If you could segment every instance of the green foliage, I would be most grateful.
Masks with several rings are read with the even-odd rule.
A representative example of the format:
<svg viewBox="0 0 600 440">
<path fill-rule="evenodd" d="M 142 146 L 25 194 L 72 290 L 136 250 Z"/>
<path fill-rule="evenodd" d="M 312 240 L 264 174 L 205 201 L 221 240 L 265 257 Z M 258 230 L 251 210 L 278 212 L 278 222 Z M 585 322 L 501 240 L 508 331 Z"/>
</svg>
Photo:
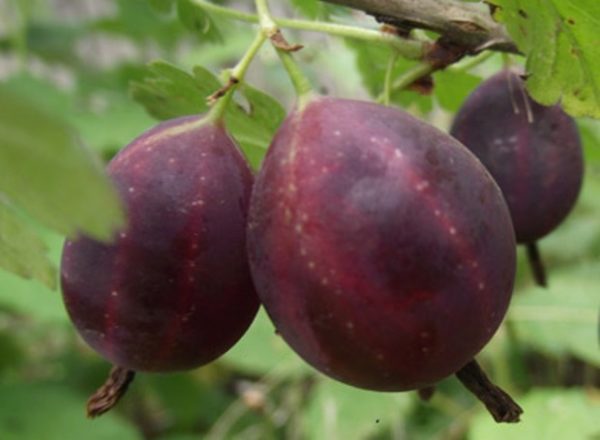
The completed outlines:
<svg viewBox="0 0 600 440">
<path fill-rule="evenodd" d="M 110 414 L 91 424 L 86 419 L 81 405 L 83 396 L 75 394 L 64 387 L 42 383 L 36 384 L 16 383 L 16 384 L 0 386 L 0 437 L 4 440 L 33 440 L 37 439 L 52 440 L 77 440 L 85 438 L 91 440 L 109 440 L 113 439 L 128 440 L 137 440 L 143 437 L 128 423 L 114 414 Z"/>
<path fill-rule="evenodd" d="M 531 288 L 520 292 L 512 301 L 509 319 L 516 325 L 517 337 L 539 350 L 558 356 L 571 354 L 600 367 L 600 352 L 597 345 L 598 333 L 598 301 L 600 297 L 594 287 L 600 282 L 600 264 L 584 265 L 567 270 L 553 271 L 549 289 Z"/>
<path fill-rule="evenodd" d="M 174 5 L 176 0 L 148 0 L 150 4 L 153 8 L 159 12 L 163 13 L 167 13 L 171 11 Z"/>
<path fill-rule="evenodd" d="M 230 106 L 225 114 L 226 125 L 235 139 L 239 142 L 251 165 L 257 170 L 275 133 L 285 116 L 285 111 L 279 102 L 270 96 L 244 83 L 240 90 L 247 103 L 247 108 L 237 102 Z"/>
<path fill-rule="evenodd" d="M 321 3 L 317 0 L 291 0 L 292 5 L 305 16 L 313 19 L 318 17 L 322 11 Z"/>
<path fill-rule="evenodd" d="M 365 439 L 370 438 L 397 424 L 413 401 L 413 396 L 406 393 L 380 393 L 369 391 L 361 390 L 324 378 L 314 393 L 307 409 L 307 426 L 309 438 L 318 439 L 344 440 L 349 439 Z"/>
<path fill-rule="evenodd" d="M 306 373 L 309 369 L 287 345 L 280 336 L 275 333 L 275 328 L 262 308 L 248 332 L 241 341 L 237 344 L 222 358 L 224 362 L 229 364 L 235 368 L 248 373 L 262 375 L 269 373 L 288 376 Z"/>
<path fill-rule="evenodd" d="M 163 61 L 156 61 L 149 65 L 142 81 L 131 82 L 131 93 L 133 98 L 144 106 L 149 114 L 159 119 L 164 120 L 186 115 L 202 113 L 206 112 L 208 108 L 206 98 L 221 86 L 217 78 L 207 70 L 197 66 L 191 75 L 170 64 Z"/>
<path fill-rule="evenodd" d="M 191 75 L 165 62 L 159 61 L 153 63 L 148 67 L 147 74 L 141 82 L 132 83 L 132 96 L 145 107 L 150 114 L 160 119 L 167 119 L 186 115 L 204 113 L 209 109 L 205 99 L 222 86 L 219 80 L 207 70 L 199 66 L 195 67 Z M 239 89 L 246 104 L 235 101 L 227 107 L 225 118 L 227 127 L 234 138 L 238 141 L 251 164 L 256 168 L 260 163 L 275 132 L 285 116 L 285 112 L 276 99 L 244 83 Z"/>
<path fill-rule="evenodd" d="M 600 26 L 600 3 L 596 0 L 580 0 L 576 2 L 569 0 L 495 0 L 491 2 L 501 7 L 497 15 L 500 20 L 505 23 L 510 34 L 527 57 L 527 72 L 530 76 L 527 81 L 528 90 L 534 98 L 542 104 L 549 105 L 560 102 L 567 112 L 576 116 L 591 116 L 600 119 L 600 47 L 597 43 L 597 33 Z"/>
<path fill-rule="evenodd" d="M 474 421 L 469 438 L 473 440 L 492 440 L 510 438 L 514 440 L 547 439 L 595 439 L 600 433 L 598 422 L 600 418 L 600 406 L 594 401 L 595 397 L 580 390 L 545 389 L 533 391 L 523 397 L 520 403 L 526 411 L 522 422 L 518 424 L 502 426 L 502 428 L 490 421 L 488 414 L 480 413 Z"/>
<path fill-rule="evenodd" d="M 201 8 L 193 4 L 192 0 L 177 0 L 177 5 L 178 17 L 187 29 L 197 34 L 204 40 L 212 42 L 219 42 L 223 40 L 221 33 L 210 16 Z"/>
<path fill-rule="evenodd" d="M 436 73 L 434 76 L 435 91 L 435 96 L 443 108 L 451 112 L 456 112 L 460 107 L 467 97 L 470 91 L 476 88 L 481 81 L 481 78 L 467 72 L 457 71 L 448 69 Z"/>
<path fill-rule="evenodd" d="M 103 33 L 107 33 L 122 36 L 131 39 L 139 44 L 143 44 L 150 41 L 154 41 L 164 48 L 170 51 L 174 49 L 183 36 L 186 35 L 186 30 L 178 20 L 168 20 L 158 15 L 149 4 L 147 0 L 113 0 L 113 4 L 117 6 L 117 14 L 96 20 L 89 24 L 92 29 Z"/>
<path fill-rule="evenodd" d="M 4 88 L 0 88 L 0 183 L 0 190 L 13 202 L 38 220 L 64 234 L 73 235 L 80 231 L 101 239 L 109 239 L 115 229 L 123 225 L 123 216 L 116 192 L 106 178 L 97 160 L 83 147 L 73 131 L 59 119 L 40 110 L 36 106 Z"/>
<path fill-rule="evenodd" d="M 35 278 L 53 290 L 56 285 L 56 269 L 46 255 L 46 245 L 31 228 L 23 218 L 19 217 L 12 208 L 0 199 L 0 267 L 10 271 L 24 278 Z"/>
<path fill-rule="evenodd" d="M 50 292 L 45 285 L 32 282 L 9 272 L 0 270 L 0 319 L 2 315 L 2 310 L 8 310 L 19 315 L 27 317 L 38 323 L 58 323 L 63 324 L 69 321 L 63 306 L 61 296 L 56 292 Z M 40 235 L 44 243 L 44 248 L 49 250 L 32 258 L 39 259 L 47 254 L 53 265 L 58 264 L 63 242 L 63 237 L 55 234 L 45 233 Z M 21 246 L 19 252 L 32 252 Z"/>
<path fill-rule="evenodd" d="M 346 44 L 355 53 L 356 59 L 356 65 L 361 76 L 364 86 L 368 91 L 372 98 L 376 98 L 380 97 L 384 89 L 384 82 L 391 57 L 393 56 L 393 51 L 385 47 L 378 47 L 365 42 L 347 39 Z M 408 107 L 414 105 L 424 114 L 432 109 L 432 102 L 429 96 L 424 96 L 412 91 L 401 90 L 399 91 L 393 91 L 390 97 L 392 103 L 402 107 Z M 415 65 L 416 62 L 408 60 L 399 57 L 394 63 L 392 71 L 392 83 L 405 72 Z"/>
</svg>

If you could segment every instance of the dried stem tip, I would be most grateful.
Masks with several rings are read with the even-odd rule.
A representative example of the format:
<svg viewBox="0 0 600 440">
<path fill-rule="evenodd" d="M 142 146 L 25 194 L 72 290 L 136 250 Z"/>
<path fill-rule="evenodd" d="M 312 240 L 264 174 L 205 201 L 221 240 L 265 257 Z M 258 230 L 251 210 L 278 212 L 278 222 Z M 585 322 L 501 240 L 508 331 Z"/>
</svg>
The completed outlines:
<svg viewBox="0 0 600 440">
<path fill-rule="evenodd" d="M 436 389 L 435 386 L 429 386 L 427 387 L 421 388 L 417 390 L 417 392 L 419 397 L 422 401 L 427 402 L 432 398 L 435 393 Z"/>
<path fill-rule="evenodd" d="M 94 418 L 103 414 L 111 409 L 116 405 L 126 392 L 135 375 L 134 371 L 125 369 L 121 367 L 115 366 L 110 370 L 109 376 L 106 381 L 89 399 L 87 403 L 87 414 L 89 418 Z"/>
<path fill-rule="evenodd" d="M 476 361 L 474 359 L 455 374 L 458 378 L 486 407 L 496 422 L 514 423 L 519 422 L 519 418 L 523 411 L 521 407 L 504 391 L 492 383 Z"/>
<path fill-rule="evenodd" d="M 285 38 L 279 29 L 278 29 L 269 37 L 273 45 L 278 49 L 282 50 L 286 52 L 295 52 L 301 50 L 303 47 L 303 45 L 297 44 L 290 44 Z"/>
</svg>

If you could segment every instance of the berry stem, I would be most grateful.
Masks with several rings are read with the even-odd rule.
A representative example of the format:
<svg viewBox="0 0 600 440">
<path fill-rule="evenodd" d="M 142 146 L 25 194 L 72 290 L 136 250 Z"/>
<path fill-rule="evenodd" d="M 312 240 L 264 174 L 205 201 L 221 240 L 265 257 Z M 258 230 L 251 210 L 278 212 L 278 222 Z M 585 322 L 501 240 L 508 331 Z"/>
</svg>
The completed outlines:
<svg viewBox="0 0 600 440">
<path fill-rule="evenodd" d="M 427 42 L 411 39 L 406 39 L 390 34 L 384 33 L 374 29 L 369 29 L 353 26 L 325 22 L 294 19 L 276 18 L 271 17 L 272 22 L 279 27 L 293 29 L 319 32 L 340 37 L 350 38 L 391 47 L 393 48 L 402 56 L 409 59 L 421 59 L 427 48 Z M 206 0 L 191 0 L 196 6 L 216 15 L 248 23 L 259 23 L 259 16 L 235 10 L 227 7 L 216 5 Z"/>
<path fill-rule="evenodd" d="M 543 287 L 547 287 L 547 280 L 545 268 L 536 242 L 526 243 L 527 256 L 530 265 L 536 282 L 539 286 Z"/>
<path fill-rule="evenodd" d="M 212 122 L 216 122 L 223 119 L 226 109 L 232 97 L 235 90 L 244 79 L 247 71 L 251 63 L 266 40 L 266 36 L 261 32 L 259 32 L 243 56 L 235 67 L 230 71 L 228 83 L 207 98 L 211 101 L 215 103 L 208 114 L 206 119 Z"/>
<path fill-rule="evenodd" d="M 419 79 L 430 74 L 436 70 L 436 67 L 429 63 L 425 62 L 421 62 L 408 70 L 401 76 L 391 85 L 390 94 L 395 91 L 397 91 L 405 89 Z M 385 102 L 385 90 L 377 99 L 378 102 L 383 103 Z"/>
<path fill-rule="evenodd" d="M 262 32 L 270 39 L 280 58 L 282 63 L 288 74 L 298 97 L 298 107 L 302 108 L 305 103 L 309 100 L 313 92 L 310 82 L 301 70 L 291 54 L 291 52 L 298 50 L 301 46 L 288 44 L 282 35 L 277 25 L 271 16 L 268 6 L 267 0 L 255 0 L 257 11 Z"/>
<path fill-rule="evenodd" d="M 457 378 L 462 382 L 464 386 L 476 396 L 485 406 L 496 422 L 515 423 L 519 421 L 519 417 L 523 412 L 522 408 L 514 401 L 510 395 L 494 384 L 490 380 L 474 359 L 456 373 Z"/>
<path fill-rule="evenodd" d="M 135 372 L 118 366 L 113 366 L 105 383 L 88 399 L 87 406 L 87 413 L 88 417 L 93 418 L 100 416 L 113 408 L 124 395 L 135 376 Z"/>
<path fill-rule="evenodd" d="M 421 388 L 417 390 L 417 392 L 419 397 L 422 401 L 427 402 L 432 398 L 435 393 L 436 389 L 435 386 L 429 386 L 427 387 Z"/>
</svg>

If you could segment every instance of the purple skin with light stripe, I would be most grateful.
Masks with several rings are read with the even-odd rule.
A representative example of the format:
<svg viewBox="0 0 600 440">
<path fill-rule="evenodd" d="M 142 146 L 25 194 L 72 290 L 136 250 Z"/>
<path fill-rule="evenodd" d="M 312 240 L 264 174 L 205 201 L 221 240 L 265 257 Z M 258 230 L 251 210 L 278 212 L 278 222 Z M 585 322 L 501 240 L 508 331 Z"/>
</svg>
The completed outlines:
<svg viewBox="0 0 600 440">
<path fill-rule="evenodd" d="M 495 182 L 476 158 L 453 138 L 401 111 L 369 103 L 319 97 L 289 116 L 276 136 L 254 186 L 248 223 L 248 248 L 252 272 L 258 294 L 280 334 L 301 357 L 328 376 L 358 387 L 388 392 L 426 387 L 452 374 L 469 362 L 491 338 L 504 316 L 511 296 L 515 271 L 515 238 L 507 207 Z"/>
<path fill-rule="evenodd" d="M 516 72 L 504 70 L 485 81 L 470 95 L 458 113 L 450 133 L 471 150 L 483 163 L 495 179 L 502 190 L 511 212 L 518 243 L 531 243 L 546 235 L 558 226 L 573 208 L 581 188 L 583 171 L 583 159 L 580 139 L 575 121 L 558 106 L 543 106 L 535 102 L 527 95 L 523 81 Z M 528 118 L 528 107 L 530 111 L 531 122 Z"/>
<path fill-rule="evenodd" d="M 245 245 L 245 226 L 253 176 L 243 156 L 220 124 L 199 124 L 200 116 L 191 116 L 165 122 L 143 134 L 119 153 L 108 166 L 108 173 L 117 186 L 127 210 L 128 226 L 117 235 L 113 244 L 103 244 L 85 237 L 66 242 L 62 257 L 61 278 L 65 306 L 74 324 L 87 343 L 114 364 L 134 371 L 166 371 L 190 369 L 210 362 L 225 352 L 243 335 L 255 316 L 258 306 L 247 263 Z"/>
</svg>

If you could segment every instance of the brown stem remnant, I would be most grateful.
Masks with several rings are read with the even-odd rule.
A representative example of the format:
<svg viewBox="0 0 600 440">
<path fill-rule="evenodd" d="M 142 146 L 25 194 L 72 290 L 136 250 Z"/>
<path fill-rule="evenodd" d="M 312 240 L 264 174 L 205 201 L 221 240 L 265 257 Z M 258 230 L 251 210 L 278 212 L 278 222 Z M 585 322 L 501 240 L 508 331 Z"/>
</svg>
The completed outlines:
<svg viewBox="0 0 600 440">
<path fill-rule="evenodd" d="M 106 381 L 89 399 L 87 403 L 87 413 L 88 417 L 93 418 L 100 416 L 114 407 L 124 395 L 135 376 L 135 372 L 118 366 L 113 366 Z"/>
<path fill-rule="evenodd" d="M 217 100 L 224 96 L 228 91 L 239 83 L 239 79 L 232 76 L 225 85 L 220 88 L 206 98 L 207 103 L 210 105 L 214 104 Z"/>
<path fill-rule="evenodd" d="M 456 373 L 457 378 L 462 382 L 464 386 L 476 396 L 485 406 L 496 422 L 515 423 L 520 421 L 520 416 L 523 412 L 522 408 L 513 400 L 511 396 L 490 381 L 490 380 L 474 359 Z"/>
<path fill-rule="evenodd" d="M 483 48 L 512 53 L 519 53 L 516 45 L 509 35 L 504 26 L 496 22 L 485 5 L 472 3 L 466 3 L 456 0 L 321 0 L 327 2 L 345 6 L 364 11 L 387 23 L 406 29 L 421 29 L 434 31 L 456 45 L 467 48 L 473 52 L 478 48 Z"/>
<path fill-rule="evenodd" d="M 545 268 L 536 242 L 526 243 L 527 256 L 530 265 L 536 282 L 539 286 L 543 287 L 547 287 L 547 280 Z"/>
<path fill-rule="evenodd" d="M 301 50 L 304 46 L 300 44 L 289 44 L 281 32 L 278 28 L 277 31 L 270 35 L 269 38 L 274 46 L 278 49 L 282 50 L 286 52 L 295 52 Z"/>
</svg>

